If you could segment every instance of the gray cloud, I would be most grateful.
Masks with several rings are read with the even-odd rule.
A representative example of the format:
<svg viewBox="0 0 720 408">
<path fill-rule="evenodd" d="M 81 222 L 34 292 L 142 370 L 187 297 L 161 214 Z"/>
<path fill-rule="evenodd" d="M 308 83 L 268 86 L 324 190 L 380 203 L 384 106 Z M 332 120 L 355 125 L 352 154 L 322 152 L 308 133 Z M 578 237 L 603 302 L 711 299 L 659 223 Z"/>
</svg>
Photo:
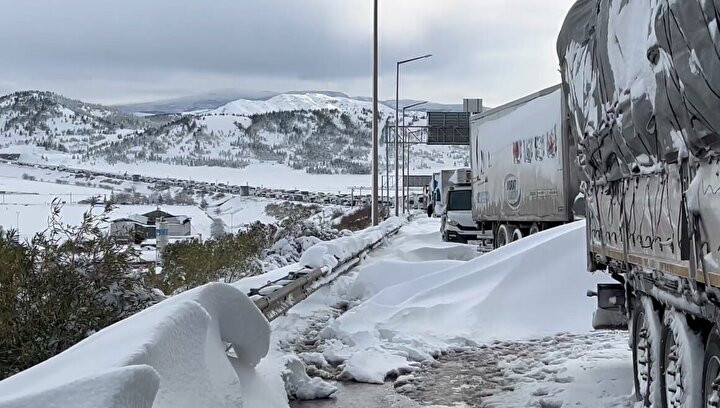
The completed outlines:
<svg viewBox="0 0 720 408">
<path fill-rule="evenodd" d="M 55 90 L 72 97 L 107 103 L 147 100 L 226 88 L 282 90 L 299 89 L 333 89 L 361 95 L 370 95 L 371 49 L 371 0 L 128 0 L 117 2 L 102 0 L 38 0 L 24 1 L 0 0 L 0 56 L 0 92 L 31 88 Z M 545 0 L 381 0 L 382 97 L 394 96 L 394 61 L 420 53 L 433 52 L 433 59 L 406 67 L 402 88 L 404 96 L 450 102 L 469 95 L 483 96 L 493 105 L 558 81 L 554 48 L 555 35 L 572 0 L 553 0 L 550 7 Z"/>
</svg>

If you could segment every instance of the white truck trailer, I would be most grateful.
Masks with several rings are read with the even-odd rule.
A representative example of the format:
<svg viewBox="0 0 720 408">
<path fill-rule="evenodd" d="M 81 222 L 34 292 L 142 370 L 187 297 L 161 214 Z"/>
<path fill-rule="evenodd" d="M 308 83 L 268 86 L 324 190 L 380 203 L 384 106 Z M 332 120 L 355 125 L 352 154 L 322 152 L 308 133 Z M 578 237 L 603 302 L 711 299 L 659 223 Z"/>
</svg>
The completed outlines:
<svg viewBox="0 0 720 408">
<path fill-rule="evenodd" d="M 573 204 L 579 190 L 579 180 L 577 167 L 573 165 L 576 152 L 575 143 L 569 136 L 564 119 L 563 96 L 561 87 L 557 85 L 477 115 L 471 117 L 470 145 L 472 176 L 472 215 L 480 230 L 486 247 L 496 248 L 517 240 L 527 235 L 574 220 Z"/>
</svg>

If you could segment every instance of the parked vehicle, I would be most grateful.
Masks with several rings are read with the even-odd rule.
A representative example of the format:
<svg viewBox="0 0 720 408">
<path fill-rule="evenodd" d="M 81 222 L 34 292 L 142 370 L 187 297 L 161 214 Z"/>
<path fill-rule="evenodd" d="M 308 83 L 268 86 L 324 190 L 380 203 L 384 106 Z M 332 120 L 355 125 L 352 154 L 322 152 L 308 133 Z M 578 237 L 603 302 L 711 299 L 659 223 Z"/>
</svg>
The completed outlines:
<svg viewBox="0 0 720 408">
<path fill-rule="evenodd" d="M 432 192 L 431 196 L 434 215 L 440 217 L 444 213 L 445 207 L 445 198 L 450 185 L 449 179 L 455 173 L 455 169 L 450 170 L 442 170 L 438 173 L 434 173 L 432 177 L 432 184 L 431 188 Z"/>
<path fill-rule="evenodd" d="M 500 247 L 536 232 L 574 220 L 573 203 L 579 191 L 579 173 L 573 161 L 577 150 L 564 121 L 561 86 L 557 85 L 471 117 L 472 216 L 481 232 L 480 236 L 485 246 L 492 248 Z"/>
<path fill-rule="evenodd" d="M 720 61 L 717 38 L 717 12 L 720 1 L 654 3 L 636 0 L 618 3 L 602 0 L 577 2 L 570 11 L 558 40 L 567 124 L 578 145 L 578 159 L 583 177 L 586 203 L 588 270 L 605 272 L 619 283 L 597 289 L 600 310 L 623 313 L 630 321 L 635 391 L 642 407 L 716 407 L 720 398 L 720 197 Z"/>
<path fill-rule="evenodd" d="M 472 215 L 472 196 L 471 173 L 471 169 L 457 169 L 454 173 L 448 180 L 448 189 L 443 201 L 446 203 L 441 218 L 441 234 L 444 241 L 465 242 L 477 240 L 480 233 Z"/>
</svg>

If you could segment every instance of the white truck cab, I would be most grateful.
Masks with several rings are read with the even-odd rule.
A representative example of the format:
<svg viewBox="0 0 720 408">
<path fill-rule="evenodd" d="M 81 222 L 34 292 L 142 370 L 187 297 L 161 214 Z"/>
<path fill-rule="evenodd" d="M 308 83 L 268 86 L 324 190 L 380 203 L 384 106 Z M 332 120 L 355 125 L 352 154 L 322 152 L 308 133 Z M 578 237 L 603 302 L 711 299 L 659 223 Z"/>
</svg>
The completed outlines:
<svg viewBox="0 0 720 408">
<path fill-rule="evenodd" d="M 441 233 L 444 241 L 450 241 L 467 243 L 469 241 L 477 240 L 481 232 L 473 219 L 472 212 L 472 199 L 471 174 L 469 169 L 458 169 L 450 179 L 450 185 L 444 198 L 445 206 L 441 218 Z"/>
</svg>

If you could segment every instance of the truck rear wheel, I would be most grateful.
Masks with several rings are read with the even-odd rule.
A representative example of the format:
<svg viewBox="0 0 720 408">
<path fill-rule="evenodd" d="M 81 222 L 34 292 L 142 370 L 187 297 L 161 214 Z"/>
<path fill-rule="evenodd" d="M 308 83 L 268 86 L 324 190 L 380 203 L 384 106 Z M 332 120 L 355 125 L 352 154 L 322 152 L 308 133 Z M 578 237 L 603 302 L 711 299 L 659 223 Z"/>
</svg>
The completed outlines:
<svg viewBox="0 0 720 408">
<path fill-rule="evenodd" d="M 512 238 L 513 230 L 511 225 L 503 224 L 498 227 L 497 233 L 497 237 L 496 241 L 497 243 L 496 247 L 498 248 L 506 245 L 510 243 Z"/>
<path fill-rule="evenodd" d="M 510 242 L 514 242 L 519 240 L 523 238 L 523 236 L 522 231 L 518 227 L 514 228 L 512 236 L 512 241 Z"/>
<path fill-rule="evenodd" d="M 649 297 L 640 295 L 637 299 L 632 321 L 632 342 L 634 385 L 636 398 L 646 407 L 660 407 L 660 389 L 659 385 L 660 369 L 659 371 L 661 333 L 662 329 L 658 312 Z"/>
<path fill-rule="evenodd" d="M 700 362 L 703 358 L 703 347 L 702 336 L 691 329 L 688 324 L 686 316 L 673 310 L 665 313 L 661 345 L 662 358 L 660 362 L 660 378 L 662 408 L 688 408 L 701 406 L 702 394 L 702 386 L 699 380 L 701 372 Z"/>
<path fill-rule="evenodd" d="M 540 231 L 539 227 L 537 223 L 533 223 L 529 230 L 529 235 L 532 235 L 539 232 Z"/>
<path fill-rule="evenodd" d="M 716 325 L 711 331 L 705 347 L 702 384 L 702 396 L 705 407 L 716 407 L 720 406 L 720 336 Z"/>
</svg>

